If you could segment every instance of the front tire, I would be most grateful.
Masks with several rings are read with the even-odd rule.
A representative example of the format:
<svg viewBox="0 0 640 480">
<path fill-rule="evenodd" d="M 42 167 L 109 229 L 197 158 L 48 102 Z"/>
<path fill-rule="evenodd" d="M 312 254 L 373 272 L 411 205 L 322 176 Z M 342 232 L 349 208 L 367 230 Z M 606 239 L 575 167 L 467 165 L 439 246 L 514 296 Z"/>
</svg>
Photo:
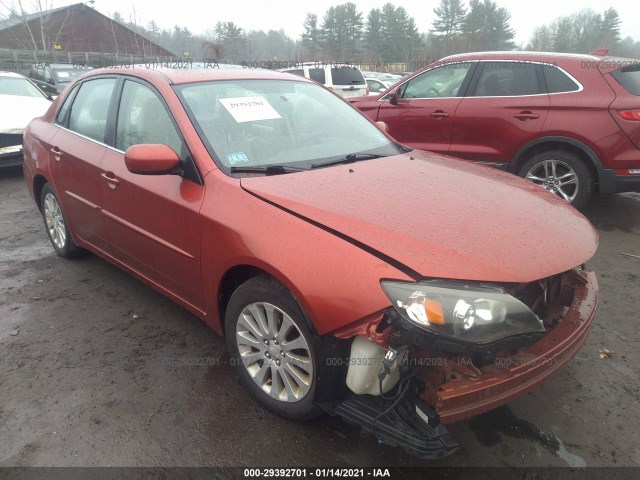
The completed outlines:
<svg viewBox="0 0 640 480">
<path fill-rule="evenodd" d="M 68 224 L 64 216 L 57 196 L 50 183 L 46 183 L 42 190 L 40 199 L 41 205 L 41 210 L 48 237 L 57 254 L 64 258 L 71 258 L 81 254 L 84 251 L 74 243 L 68 228 Z"/>
<path fill-rule="evenodd" d="M 266 275 L 260 275 L 249 280 L 240 286 L 233 294 L 226 309 L 225 322 L 227 345 L 244 382 L 261 403 L 278 414 L 293 419 L 309 419 L 322 413 L 314 401 L 316 388 L 317 356 L 314 346 L 315 340 L 307 325 L 302 310 L 290 292 L 276 280 Z"/>
<path fill-rule="evenodd" d="M 549 150 L 535 155 L 521 167 L 519 175 L 539 185 L 569 202 L 577 209 L 584 207 L 592 195 L 594 182 L 593 175 L 589 168 L 580 157 L 570 152 L 559 150 Z"/>
</svg>

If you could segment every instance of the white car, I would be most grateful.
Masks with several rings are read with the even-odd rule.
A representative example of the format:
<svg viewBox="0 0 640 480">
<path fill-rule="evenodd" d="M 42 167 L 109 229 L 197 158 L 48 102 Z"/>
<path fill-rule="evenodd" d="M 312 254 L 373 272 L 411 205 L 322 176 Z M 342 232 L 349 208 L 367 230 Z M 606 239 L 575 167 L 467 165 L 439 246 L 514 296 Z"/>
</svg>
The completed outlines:
<svg viewBox="0 0 640 480">
<path fill-rule="evenodd" d="M 279 71 L 293 74 L 313 80 L 327 87 L 342 97 L 349 97 L 364 96 L 368 95 L 368 87 L 364 77 L 359 67 L 348 64 L 321 62 L 304 62 L 299 67 L 280 69 Z"/>
<path fill-rule="evenodd" d="M 382 92 L 386 90 L 397 82 L 376 78 L 366 78 L 366 81 L 369 88 L 369 95 L 377 95 Z"/>
<path fill-rule="evenodd" d="M 51 99 L 28 79 L 22 75 L 10 72 L 0 72 L 0 167 L 18 165 L 22 164 L 22 155 L 23 131 L 31 120 L 44 114 L 51 104 Z"/>
</svg>

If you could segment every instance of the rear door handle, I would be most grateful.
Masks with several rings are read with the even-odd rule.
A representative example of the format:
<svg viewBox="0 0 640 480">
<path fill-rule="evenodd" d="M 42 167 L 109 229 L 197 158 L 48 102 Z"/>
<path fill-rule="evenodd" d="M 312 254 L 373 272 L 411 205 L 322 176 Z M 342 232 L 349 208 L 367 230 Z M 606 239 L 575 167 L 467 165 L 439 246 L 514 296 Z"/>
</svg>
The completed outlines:
<svg viewBox="0 0 640 480">
<path fill-rule="evenodd" d="M 107 182 L 108 183 L 110 188 L 115 189 L 120 183 L 120 182 L 115 176 L 112 172 L 104 172 L 100 174 Z"/>
<path fill-rule="evenodd" d="M 535 119 L 539 119 L 541 115 L 537 114 L 532 113 L 534 112 L 528 111 L 524 111 L 514 115 L 514 118 L 521 120 Z"/>
<path fill-rule="evenodd" d="M 449 114 L 448 113 L 443 111 L 444 110 L 436 110 L 429 115 L 433 117 L 434 118 L 444 118 L 449 117 Z"/>
</svg>

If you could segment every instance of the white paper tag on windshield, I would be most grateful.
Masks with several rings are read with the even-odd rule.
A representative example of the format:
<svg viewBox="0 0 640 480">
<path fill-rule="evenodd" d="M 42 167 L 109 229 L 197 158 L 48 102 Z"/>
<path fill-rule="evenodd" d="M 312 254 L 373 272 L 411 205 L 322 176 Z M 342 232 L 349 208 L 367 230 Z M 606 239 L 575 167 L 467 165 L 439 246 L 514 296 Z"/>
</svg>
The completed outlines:
<svg viewBox="0 0 640 480">
<path fill-rule="evenodd" d="M 277 119 L 281 118 L 275 109 L 262 97 L 239 97 L 235 98 L 218 99 L 238 123 L 262 120 Z"/>
<path fill-rule="evenodd" d="M 69 78 L 69 73 L 64 71 L 58 71 L 57 73 L 58 77 L 63 78 Z"/>
</svg>

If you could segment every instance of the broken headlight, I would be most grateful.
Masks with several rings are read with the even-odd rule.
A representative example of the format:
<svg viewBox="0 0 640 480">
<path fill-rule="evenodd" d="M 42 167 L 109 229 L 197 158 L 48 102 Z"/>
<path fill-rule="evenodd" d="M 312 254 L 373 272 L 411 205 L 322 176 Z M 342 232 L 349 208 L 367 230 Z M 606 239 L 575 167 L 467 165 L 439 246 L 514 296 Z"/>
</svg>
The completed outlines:
<svg viewBox="0 0 640 480">
<path fill-rule="evenodd" d="M 409 283 L 383 280 L 380 284 L 394 307 L 404 319 L 421 328 L 436 335 L 459 341 L 476 344 L 487 344 L 508 337 L 526 334 L 541 333 L 545 331 L 542 321 L 523 303 L 509 294 L 501 287 L 497 286 L 447 281 L 425 281 L 418 283 Z"/>
</svg>

